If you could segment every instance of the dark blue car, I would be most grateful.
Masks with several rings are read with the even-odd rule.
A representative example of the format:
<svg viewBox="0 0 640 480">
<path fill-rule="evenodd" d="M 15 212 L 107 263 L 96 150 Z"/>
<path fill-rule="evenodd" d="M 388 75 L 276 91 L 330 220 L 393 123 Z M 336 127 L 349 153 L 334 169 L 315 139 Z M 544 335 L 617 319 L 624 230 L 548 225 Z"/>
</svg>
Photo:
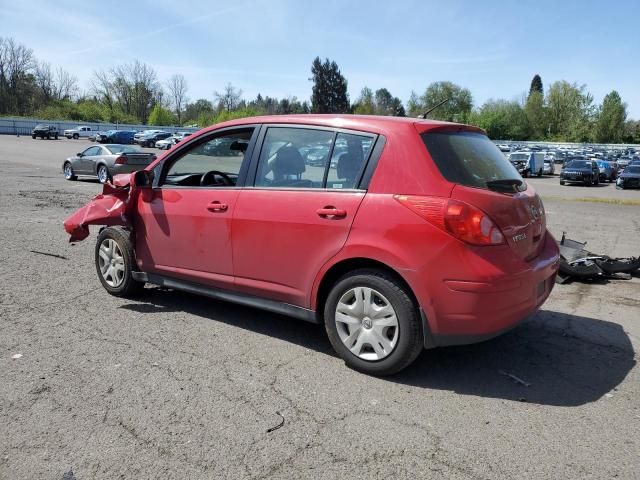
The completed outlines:
<svg viewBox="0 0 640 480">
<path fill-rule="evenodd" d="M 100 139 L 100 143 L 119 144 L 134 144 L 134 139 L 135 131 L 123 130 L 112 130 L 105 133 L 107 134 Z"/>
</svg>

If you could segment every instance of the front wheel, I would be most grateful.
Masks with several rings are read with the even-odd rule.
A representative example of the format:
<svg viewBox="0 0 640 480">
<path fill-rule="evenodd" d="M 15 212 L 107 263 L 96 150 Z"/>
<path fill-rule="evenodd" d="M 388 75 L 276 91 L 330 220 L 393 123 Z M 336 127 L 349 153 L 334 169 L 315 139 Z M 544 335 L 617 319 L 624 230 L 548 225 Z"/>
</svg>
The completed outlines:
<svg viewBox="0 0 640 480">
<path fill-rule="evenodd" d="M 329 294 L 324 307 L 324 315 L 325 327 L 331 344 L 348 366 L 363 373 L 382 376 L 394 374 L 405 368 L 415 360 L 423 348 L 421 322 L 417 307 L 405 287 L 399 281 L 383 272 L 369 269 L 362 269 L 350 273 L 342 277 L 334 286 Z"/>
<path fill-rule="evenodd" d="M 100 282 L 109 294 L 120 297 L 128 297 L 140 293 L 144 287 L 144 283 L 134 280 L 132 273 L 135 267 L 135 254 L 129 232 L 121 227 L 110 227 L 101 231 L 98 237 L 95 250 L 95 265 Z"/>
<path fill-rule="evenodd" d="M 73 134 L 73 139 L 76 140 L 80 137 L 79 136 L 76 132 L 76 134 Z"/>
<path fill-rule="evenodd" d="M 36 139 L 36 135 L 32 135 L 32 139 Z"/>
<path fill-rule="evenodd" d="M 561 180 L 560 181 L 560 185 L 565 185 L 565 181 Z"/>
</svg>

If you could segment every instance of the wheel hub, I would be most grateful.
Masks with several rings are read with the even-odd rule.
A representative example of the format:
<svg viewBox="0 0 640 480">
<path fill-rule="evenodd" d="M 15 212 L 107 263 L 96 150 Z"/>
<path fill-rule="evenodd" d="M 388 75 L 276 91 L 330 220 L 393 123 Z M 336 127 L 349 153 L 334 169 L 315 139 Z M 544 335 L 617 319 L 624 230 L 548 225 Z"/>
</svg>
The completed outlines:
<svg viewBox="0 0 640 480">
<path fill-rule="evenodd" d="M 399 334 L 399 324 L 394 308 L 387 298 L 379 292 L 369 287 L 354 287 L 344 293 L 338 302 L 335 313 L 335 324 L 340 338 L 345 346 L 355 355 L 364 360 L 373 361 L 380 360 L 390 355 L 397 345 Z"/>
</svg>

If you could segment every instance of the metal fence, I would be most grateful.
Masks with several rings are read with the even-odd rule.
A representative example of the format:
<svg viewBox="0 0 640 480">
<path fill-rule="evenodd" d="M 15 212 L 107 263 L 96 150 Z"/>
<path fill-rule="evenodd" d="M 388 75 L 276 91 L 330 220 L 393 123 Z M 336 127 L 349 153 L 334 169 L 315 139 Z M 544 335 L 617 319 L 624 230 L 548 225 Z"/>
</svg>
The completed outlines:
<svg viewBox="0 0 640 480">
<path fill-rule="evenodd" d="M 199 128 L 185 127 L 163 126 L 135 125 L 131 124 L 105 123 L 100 123 L 65 121 L 57 121 L 34 119 L 3 117 L 0 120 L 0 134 L 16 135 L 30 135 L 34 127 L 39 124 L 52 125 L 57 127 L 60 136 L 62 136 L 65 129 L 72 129 L 81 126 L 87 126 L 97 131 L 118 130 L 134 130 L 138 131 L 150 129 L 156 129 L 174 133 L 180 131 L 196 132 Z"/>
</svg>

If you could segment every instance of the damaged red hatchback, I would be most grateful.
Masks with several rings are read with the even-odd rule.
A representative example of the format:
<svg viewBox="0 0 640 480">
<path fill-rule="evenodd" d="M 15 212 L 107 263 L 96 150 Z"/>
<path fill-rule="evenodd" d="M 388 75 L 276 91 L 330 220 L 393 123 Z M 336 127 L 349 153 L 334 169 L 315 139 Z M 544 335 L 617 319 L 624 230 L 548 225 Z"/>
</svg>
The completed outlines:
<svg viewBox="0 0 640 480">
<path fill-rule="evenodd" d="M 64 222 L 73 242 L 87 237 L 89 224 L 106 225 L 99 233 L 94 257 L 98 276 L 108 293 L 121 296 L 137 294 L 146 282 L 277 312 L 324 325 L 334 349 L 351 368 L 378 376 L 395 373 L 410 364 L 423 348 L 477 342 L 505 332 L 538 309 L 553 289 L 559 258 L 557 243 L 546 229 L 545 212 L 539 197 L 481 130 L 470 126 L 425 120 L 387 117 L 302 115 L 249 118 L 215 125 L 187 138 L 144 170 L 114 178 L 95 199 Z"/>
</svg>

